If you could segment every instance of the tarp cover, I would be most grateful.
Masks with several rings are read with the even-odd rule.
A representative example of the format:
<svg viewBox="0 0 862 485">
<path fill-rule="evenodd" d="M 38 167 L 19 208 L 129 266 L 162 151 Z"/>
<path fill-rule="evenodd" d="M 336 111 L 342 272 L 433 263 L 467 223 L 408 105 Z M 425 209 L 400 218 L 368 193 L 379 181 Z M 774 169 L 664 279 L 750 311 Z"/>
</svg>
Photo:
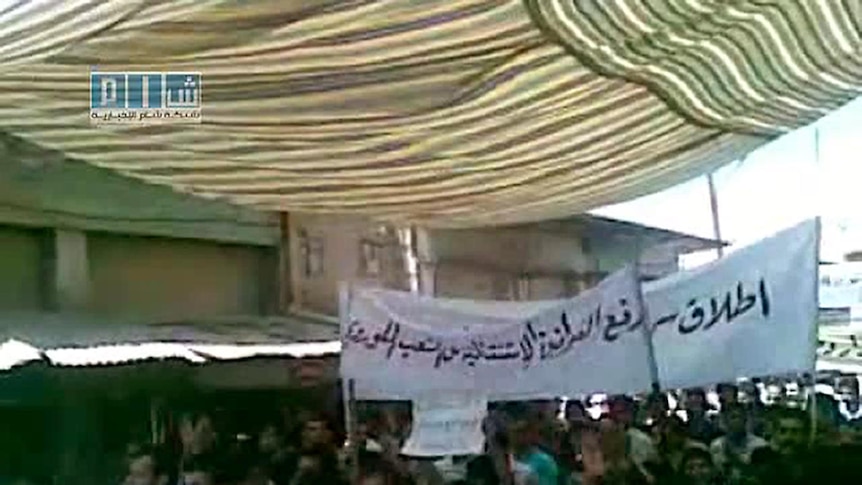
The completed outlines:
<svg viewBox="0 0 862 485">
<path fill-rule="evenodd" d="M 61 151 L 77 159 L 180 190 L 268 209 L 366 214 L 391 221 L 457 226 L 527 221 L 557 217 L 649 193 L 711 170 L 794 128 L 809 123 L 858 95 L 862 86 L 862 4 L 856 1 L 716 0 L 654 0 L 635 2 L 548 0 L 262 0 L 239 2 L 232 0 L 47 0 L 9 3 L 0 12 L 0 129 Z M 88 122 L 88 72 L 93 68 L 103 71 L 194 71 L 202 73 L 202 125 L 95 127 Z"/>
</svg>

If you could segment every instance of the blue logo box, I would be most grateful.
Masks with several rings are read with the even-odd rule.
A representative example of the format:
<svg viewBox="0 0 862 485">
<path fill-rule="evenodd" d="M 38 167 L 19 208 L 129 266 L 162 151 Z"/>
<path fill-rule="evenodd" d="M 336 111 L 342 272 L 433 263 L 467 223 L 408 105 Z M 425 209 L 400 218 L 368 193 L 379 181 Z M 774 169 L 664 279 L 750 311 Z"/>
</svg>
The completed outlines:
<svg viewBox="0 0 862 485">
<path fill-rule="evenodd" d="M 200 73 L 171 72 L 90 72 L 90 102 L 91 120 L 95 122 L 127 122 L 133 120 L 147 122 L 168 120 L 190 122 L 200 122 L 200 112 L 202 105 L 202 77 Z"/>
</svg>

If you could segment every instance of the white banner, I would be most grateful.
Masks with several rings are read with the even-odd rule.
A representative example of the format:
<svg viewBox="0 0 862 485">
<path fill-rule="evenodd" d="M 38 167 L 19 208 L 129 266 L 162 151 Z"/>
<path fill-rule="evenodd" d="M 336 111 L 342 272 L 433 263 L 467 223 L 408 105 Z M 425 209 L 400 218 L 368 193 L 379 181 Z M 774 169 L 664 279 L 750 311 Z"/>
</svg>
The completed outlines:
<svg viewBox="0 0 862 485">
<path fill-rule="evenodd" d="M 401 451 L 403 455 L 421 457 L 431 457 L 481 454 L 484 450 L 484 436 L 481 425 L 487 413 L 487 400 L 478 396 L 444 394 L 433 398 L 426 397 L 412 401 L 413 417 L 410 435 Z"/>
<path fill-rule="evenodd" d="M 655 326 L 653 342 L 662 388 L 681 388 L 734 381 L 738 378 L 813 371 L 815 358 L 817 311 L 818 221 L 811 220 L 777 234 L 756 244 L 740 249 L 713 263 L 644 285 L 644 295 L 651 320 Z"/>
<path fill-rule="evenodd" d="M 361 399 L 409 398 L 435 392 L 472 391 L 497 399 L 577 395 L 594 392 L 619 393 L 637 393 L 649 390 L 651 385 L 644 321 L 638 282 L 633 268 L 625 268 L 607 278 L 594 288 L 568 300 L 523 304 L 432 299 L 386 290 L 353 288 L 342 316 L 342 342 L 341 371 L 344 378 L 355 380 L 357 397 Z"/>
</svg>

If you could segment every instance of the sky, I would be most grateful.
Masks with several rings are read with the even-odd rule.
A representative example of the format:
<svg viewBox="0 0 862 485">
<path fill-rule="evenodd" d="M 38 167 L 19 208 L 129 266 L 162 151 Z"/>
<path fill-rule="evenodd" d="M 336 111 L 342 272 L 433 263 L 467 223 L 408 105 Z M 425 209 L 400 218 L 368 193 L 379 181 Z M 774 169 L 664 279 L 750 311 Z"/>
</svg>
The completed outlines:
<svg viewBox="0 0 862 485">
<path fill-rule="evenodd" d="M 844 254 L 852 250 L 862 250 L 862 142 L 862 96 L 811 125 L 796 130 L 752 152 L 743 160 L 731 162 L 714 173 L 722 238 L 736 247 L 744 246 L 814 216 L 822 216 L 821 259 L 825 261 L 841 261 Z M 704 176 L 651 195 L 596 210 L 591 213 L 707 237 L 714 237 L 707 178 Z M 687 258 L 684 266 L 692 266 L 713 259 L 714 253 Z"/>
</svg>

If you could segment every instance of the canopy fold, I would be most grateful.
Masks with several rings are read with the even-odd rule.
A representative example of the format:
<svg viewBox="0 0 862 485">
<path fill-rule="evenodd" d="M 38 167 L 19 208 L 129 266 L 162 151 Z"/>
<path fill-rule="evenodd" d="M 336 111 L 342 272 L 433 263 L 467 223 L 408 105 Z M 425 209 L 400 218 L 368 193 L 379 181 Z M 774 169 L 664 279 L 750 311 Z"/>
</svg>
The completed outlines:
<svg viewBox="0 0 862 485">
<path fill-rule="evenodd" d="M 12 4 L 0 10 L 0 129 L 59 151 L 70 157 L 177 190 L 269 210 L 362 214 L 393 222 L 454 227 L 523 222 L 561 217 L 660 190 L 711 170 L 855 98 L 862 88 L 862 6 L 854 1 L 712 0 L 651 0 L 640 2 L 545 0 L 329 0 L 287 1 L 169 0 L 133 1 L 47 0 Z M 89 70 L 108 71 L 201 71 L 203 119 L 201 125 L 93 126 L 89 120 Z"/>
</svg>

